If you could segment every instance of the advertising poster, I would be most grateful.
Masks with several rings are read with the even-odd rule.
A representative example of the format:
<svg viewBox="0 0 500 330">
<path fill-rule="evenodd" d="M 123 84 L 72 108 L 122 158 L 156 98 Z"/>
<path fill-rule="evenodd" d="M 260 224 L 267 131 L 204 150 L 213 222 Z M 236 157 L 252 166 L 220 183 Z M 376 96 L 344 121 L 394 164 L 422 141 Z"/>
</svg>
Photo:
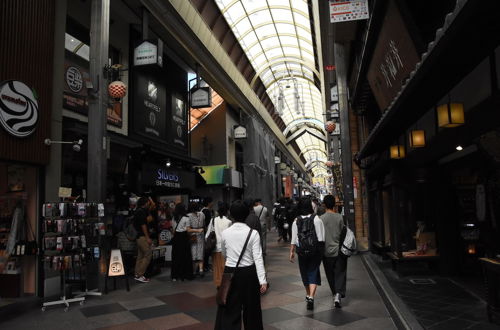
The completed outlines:
<svg viewBox="0 0 500 330">
<path fill-rule="evenodd" d="M 89 63 L 78 56 L 66 51 L 65 55 L 64 74 L 63 104 L 63 108 L 83 115 L 88 116 L 88 91 L 86 86 L 86 82 L 90 82 Z M 122 104 L 110 98 L 109 101 L 107 110 L 108 118 L 108 123 L 115 126 L 122 127 Z"/>
<path fill-rule="evenodd" d="M 134 129 L 136 133 L 165 142 L 166 140 L 166 89 L 161 79 L 161 75 L 155 70 L 144 68 L 134 69 L 134 95 Z"/>
<path fill-rule="evenodd" d="M 174 95 L 172 98 L 172 141 L 174 146 L 180 147 L 184 149 L 187 148 L 187 132 L 186 107 L 184 101 L 178 97 Z"/>
</svg>

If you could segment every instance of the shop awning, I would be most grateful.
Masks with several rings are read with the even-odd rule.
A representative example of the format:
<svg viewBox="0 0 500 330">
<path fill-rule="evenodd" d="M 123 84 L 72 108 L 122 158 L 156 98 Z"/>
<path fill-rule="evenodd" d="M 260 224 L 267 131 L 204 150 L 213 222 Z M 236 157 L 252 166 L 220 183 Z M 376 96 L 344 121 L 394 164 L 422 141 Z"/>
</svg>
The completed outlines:
<svg viewBox="0 0 500 330">
<path fill-rule="evenodd" d="M 500 1 L 484 1 L 458 0 L 453 12 L 447 15 L 443 27 L 437 30 L 435 40 L 429 43 L 427 50 L 421 57 L 421 61 L 415 67 L 410 76 L 370 134 L 357 156 L 358 161 L 385 148 L 396 139 L 414 122 L 437 103 L 443 96 L 500 44 L 500 21 L 497 14 L 500 10 Z"/>
</svg>

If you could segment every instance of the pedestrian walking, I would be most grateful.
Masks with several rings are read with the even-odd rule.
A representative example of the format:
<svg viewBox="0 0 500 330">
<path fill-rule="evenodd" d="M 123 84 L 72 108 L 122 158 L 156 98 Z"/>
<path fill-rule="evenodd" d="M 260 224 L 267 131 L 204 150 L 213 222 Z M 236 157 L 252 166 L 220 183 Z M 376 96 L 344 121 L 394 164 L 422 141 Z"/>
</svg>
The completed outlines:
<svg viewBox="0 0 500 330">
<path fill-rule="evenodd" d="M 239 200 L 232 203 L 230 213 L 234 221 L 233 225 L 222 232 L 222 239 L 221 244 L 222 252 L 226 259 L 224 272 L 233 274 L 225 306 L 218 306 L 215 328 L 217 330 L 240 330 L 242 321 L 245 329 L 258 330 L 263 329 L 262 313 L 260 299 L 260 295 L 266 292 L 267 286 L 260 239 L 258 233 L 247 225 L 245 221 L 249 213 L 249 207 Z"/>
<path fill-rule="evenodd" d="M 193 202 L 189 204 L 187 217 L 188 215 L 190 223 L 190 228 L 193 230 L 190 234 L 191 252 L 193 263 L 193 272 L 195 276 L 198 272 L 201 277 L 205 276 L 204 275 L 204 235 L 203 235 L 205 224 L 205 216 L 201 211 L 200 213 L 201 207 L 199 203 Z"/>
<path fill-rule="evenodd" d="M 202 207 L 201 211 L 204 215 L 204 227 L 206 233 L 208 225 L 210 223 L 213 218 L 213 213 L 212 209 L 213 205 L 213 201 L 212 197 L 208 196 L 203 199 L 202 203 Z M 209 252 L 205 251 L 204 253 L 204 257 L 203 261 L 204 265 L 204 270 L 208 272 L 211 268 L 211 266 L 209 262 L 210 254 Z"/>
<path fill-rule="evenodd" d="M 135 274 L 134 279 L 139 282 L 145 283 L 149 282 L 149 279 L 145 277 L 145 273 L 148 267 L 152 257 L 152 241 L 149 235 L 148 222 L 147 224 L 149 199 L 145 197 L 141 197 L 137 202 L 137 208 L 135 211 L 133 219 L 133 225 L 137 233 L 136 239 L 137 249 L 137 255 L 135 267 Z"/>
<path fill-rule="evenodd" d="M 260 199 L 255 199 L 254 204 L 254 212 L 258 217 L 261 227 L 261 240 L 262 244 L 263 254 L 265 257 L 267 250 L 267 235 L 268 227 L 267 229 L 268 215 L 268 209 L 262 204 L 262 200 Z"/>
<path fill-rule="evenodd" d="M 323 265 L 332 294 L 334 298 L 334 307 L 341 308 L 341 298 L 345 297 L 346 285 L 346 275 L 347 257 L 340 252 L 340 246 L 341 233 L 344 226 L 344 221 L 342 216 L 335 211 L 335 198 L 331 195 L 324 196 L 324 203 L 327 211 L 320 217 L 324 225 L 325 233 L 325 247 L 323 259 Z"/>
<path fill-rule="evenodd" d="M 276 207 L 275 214 L 275 220 L 277 224 L 278 234 L 279 237 L 278 240 L 279 243 L 282 239 L 285 242 L 287 242 L 288 223 L 285 227 L 286 219 L 286 215 L 287 211 L 286 204 L 286 200 L 283 196 L 279 200 L 279 206 Z"/>
<path fill-rule="evenodd" d="M 224 270 L 225 260 L 222 254 L 222 232 L 226 229 L 230 227 L 232 223 L 227 217 L 229 207 L 226 202 L 220 202 L 218 206 L 218 216 L 213 218 L 209 224 L 207 230 L 205 238 L 209 238 L 208 237 L 212 231 L 215 231 L 216 239 L 216 246 L 212 254 L 212 258 L 213 280 L 216 287 L 220 286 L 221 281 Z"/>
<path fill-rule="evenodd" d="M 324 228 L 323 223 L 319 217 L 315 215 L 313 209 L 310 198 L 306 197 L 302 197 L 297 206 L 298 215 L 292 225 L 292 235 L 290 249 L 290 255 L 289 260 L 294 263 L 295 251 L 298 255 L 298 260 L 301 278 L 306 292 L 306 301 L 308 310 L 314 309 L 314 297 L 316 292 L 317 286 L 321 284 L 320 269 L 319 269 L 323 255 L 324 247 Z"/>
<path fill-rule="evenodd" d="M 189 216 L 188 218 L 187 213 L 184 205 L 180 203 L 175 206 L 174 217 L 174 236 L 172 242 L 172 264 L 171 277 L 173 281 L 179 280 L 192 279 L 193 277 L 191 247 L 189 239 L 189 233 L 194 232 L 199 232 L 199 229 L 191 229 Z"/>
</svg>

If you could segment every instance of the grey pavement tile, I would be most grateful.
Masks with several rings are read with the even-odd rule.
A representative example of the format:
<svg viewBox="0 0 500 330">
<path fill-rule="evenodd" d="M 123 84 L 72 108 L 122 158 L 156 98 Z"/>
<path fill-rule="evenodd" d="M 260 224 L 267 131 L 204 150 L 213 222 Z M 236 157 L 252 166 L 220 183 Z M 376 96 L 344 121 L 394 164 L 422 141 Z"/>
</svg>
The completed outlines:
<svg viewBox="0 0 500 330">
<path fill-rule="evenodd" d="M 280 306 L 280 308 L 287 310 L 302 316 L 309 315 L 314 313 L 321 312 L 334 309 L 333 308 L 333 304 L 330 306 L 315 302 L 314 309 L 315 310 L 307 310 L 305 301 L 304 301 L 296 303 Z"/>
<path fill-rule="evenodd" d="M 478 330 L 497 330 L 500 328 L 500 324 L 498 324 L 479 322 L 481 323 L 476 323 L 474 324 L 470 327 L 467 329 Z"/>
<path fill-rule="evenodd" d="M 122 306 L 129 310 L 141 309 L 144 308 L 162 305 L 166 304 L 165 303 L 159 300 L 154 297 L 149 297 L 145 298 L 142 298 L 134 300 L 120 301 L 119 302 Z"/>
<path fill-rule="evenodd" d="M 271 325 L 277 329 L 290 330 L 325 330 L 332 329 L 331 325 L 312 319 L 305 317 L 299 317 L 301 318 L 296 318 L 284 321 L 272 323 Z"/>
<path fill-rule="evenodd" d="M 307 316 L 316 320 L 329 324 L 333 325 L 338 326 L 354 322 L 366 318 L 358 314 L 343 311 L 342 309 L 336 309 L 334 310 L 326 311 L 312 314 Z"/>
<path fill-rule="evenodd" d="M 110 303 L 112 304 L 107 304 L 89 307 L 85 307 L 80 309 L 80 312 L 87 317 L 92 317 L 107 314 L 117 313 L 120 312 L 125 311 L 125 308 L 121 305 L 117 303 Z"/>
<path fill-rule="evenodd" d="M 87 323 L 88 328 L 99 328 L 117 325 L 127 323 L 139 321 L 139 319 L 129 311 L 120 312 L 111 314 L 103 314 L 98 316 L 90 317 L 88 318 Z"/>
<path fill-rule="evenodd" d="M 214 306 L 201 309 L 195 310 L 187 311 L 184 313 L 200 321 L 201 322 L 208 322 L 212 321 L 215 322 L 217 313 L 217 307 Z"/>
<path fill-rule="evenodd" d="M 134 314 L 138 319 L 142 320 L 161 317 L 180 312 L 179 311 L 179 310 L 171 306 L 169 306 L 165 304 L 157 306 L 139 309 L 131 310 L 130 312 Z"/>
<path fill-rule="evenodd" d="M 373 318 L 378 318 L 391 317 L 385 305 L 381 300 L 377 302 L 373 303 L 369 302 L 366 302 L 361 299 L 360 300 L 356 299 L 352 300 L 353 299 L 343 299 L 341 303 L 342 303 L 342 310 L 356 314 L 366 317 Z"/>
<path fill-rule="evenodd" d="M 287 310 L 279 308 L 271 308 L 273 309 L 262 310 L 263 323 L 267 324 L 271 324 L 277 322 L 288 320 L 301 316 L 297 314 Z"/>
<path fill-rule="evenodd" d="M 143 322 L 155 330 L 162 330 L 180 328 L 178 327 L 194 325 L 201 323 L 188 315 L 183 313 L 177 313 L 161 317 L 144 320 Z"/>
<path fill-rule="evenodd" d="M 335 329 L 350 330 L 392 330 L 392 329 L 396 330 L 397 328 L 391 318 L 387 317 L 388 318 L 368 318 L 352 322 L 341 326 L 335 327 Z"/>
</svg>

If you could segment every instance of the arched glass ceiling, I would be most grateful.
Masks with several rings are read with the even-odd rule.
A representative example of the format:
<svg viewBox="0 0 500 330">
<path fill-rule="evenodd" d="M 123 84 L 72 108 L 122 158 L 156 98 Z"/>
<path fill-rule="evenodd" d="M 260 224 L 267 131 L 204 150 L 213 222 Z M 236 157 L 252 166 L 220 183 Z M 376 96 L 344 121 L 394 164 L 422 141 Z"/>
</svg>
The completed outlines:
<svg viewBox="0 0 500 330">
<path fill-rule="evenodd" d="M 275 107 L 286 125 L 285 132 L 289 132 L 292 125 L 305 124 L 301 119 L 306 118 L 323 122 L 322 100 L 320 91 L 314 84 L 315 79 L 322 79 L 316 68 L 308 5 L 307 0 L 214 0 L 220 9 L 257 73 L 266 88 L 267 93 L 274 103 Z M 320 162 L 326 162 L 326 153 L 314 151 L 314 149 L 326 150 L 325 142 L 307 132 L 295 140 L 306 160 L 318 160 L 311 169 L 314 175 L 325 174 L 326 170 L 320 166 Z M 252 84 L 256 81 L 255 77 Z"/>
</svg>

